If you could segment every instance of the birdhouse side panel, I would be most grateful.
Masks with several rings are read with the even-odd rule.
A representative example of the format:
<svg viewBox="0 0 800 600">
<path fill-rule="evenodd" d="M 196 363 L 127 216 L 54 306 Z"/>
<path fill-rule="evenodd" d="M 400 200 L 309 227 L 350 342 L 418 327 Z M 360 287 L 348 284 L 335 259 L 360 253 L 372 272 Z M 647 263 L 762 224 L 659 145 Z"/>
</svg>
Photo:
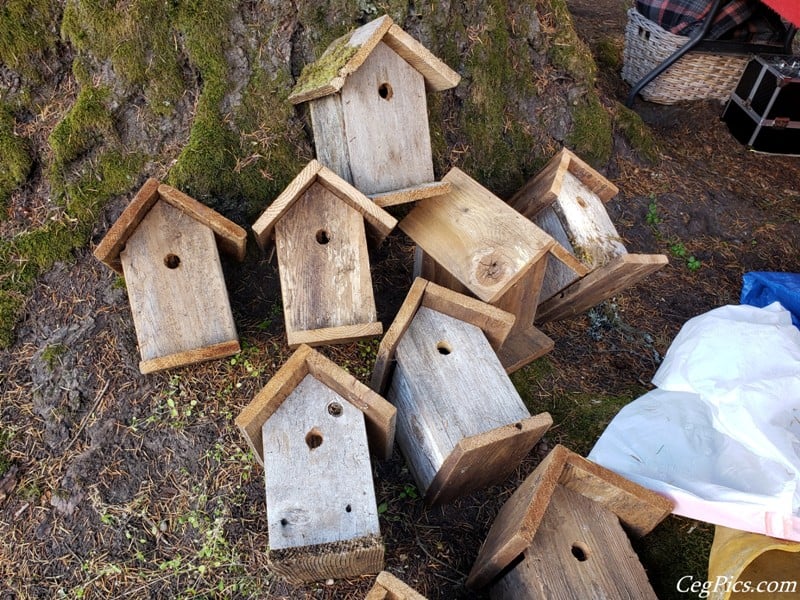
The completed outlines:
<svg viewBox="0 0 800 600">
<path fill-rule="evenodd" d="M 319 183 L 313 183 L 276 224 L 275 235 L 284 311 L 287 332 L 305 331 L 376 322 L 376 314 L 363 217 Z"/>
<path fill-rule="evenodd" d="M 214 235 L 210 229 L 164 201 L 158 201 L 147 214 L 128 240 L 120 255 L 133 316 L 142 362 L 232 341 L 238 340 Z"/>
<path fill-rule="evenodd" d="M 350 167 L 350 159 L 341 97 L 338 93 L 322 97 L 309 103 L 309 109 L 312 125 L 316 155 L 316 159 L 346 181 L 352 183 L 353 179 Z"/>
<path fill-rule="evenodd" d="M 540 300 L 548 299 L 579 279 L 575 271 L 563 262 L 550 254 L 547 261 L 547 266 L 540 294 Z M 549 234 L 568 251 L 574 255 L 574 251 L 568 235 L 552 206 L 548 206 L 537 214 L 533 219 L 534 223 Z"/>
<path fill-rule="evenodd" d="M 329 543 L 380 535 L 376 504 L 363 413 L 312 376 L 308 374 L 262 427 L 266 495 L 270 549 L 275 550 Z"/>
<path fill-rule="evenodd" d="M 434 181 L 433 167 L 424 80 L 423 76 L 381 41 L 376 47 L 365 63 L 348 78 L 340 93 L 345 125 L 352 182 L 362 193 L 369 195 L 416 186 Z"/>
</svg>

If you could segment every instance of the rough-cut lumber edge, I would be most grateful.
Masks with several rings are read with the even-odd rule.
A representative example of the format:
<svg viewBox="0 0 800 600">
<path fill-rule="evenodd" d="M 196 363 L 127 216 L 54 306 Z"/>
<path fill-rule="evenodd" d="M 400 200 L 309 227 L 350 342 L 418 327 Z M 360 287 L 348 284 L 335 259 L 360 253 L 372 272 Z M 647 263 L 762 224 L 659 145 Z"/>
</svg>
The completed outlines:
<svg viewBox="0 0 800 600">
<path fill-rule="evenodd" d="M 382 324 L 378 321 L 367 323 L 307 330 L 287 331 L 287 341 L 290 349 L 294 349 L 302 345 L 315 346 L 347 343 L 370 337 L 380 336 L 383 332 Z"/>
<path fill-rule="evenodd" d="M 560 484 L 593 500 L 616 514 L 622 523 L 635 535 L 644 535 L 649 532 L 671 512 L 673 507 L 671 501 L 615 473 L 572 452 L 562 445 L 557 445 L 539 465 L 523 482 L 500 510 L 481 548 L 465 585 L 474 589 L 486 586 L 512 561 L 530 545 L 546 510 L 556 485 Z"/>
<path fill-rule="evenodd" d="M 246 250 L 246 239 L 247 235 L 244 229 L 198 201 L 173 187 L 162 184 L 158 186 L 159 196 L 165 201 L 208 227 L 214 232 L 217 243 L 220 249 L 234 257 L 239 262 L 244 261 Z"/>
<path fill-rule="evenodd" d="M 668 258 L 664 255 L 625 254 L 589 274 L 544 302 L 537 308 L 536 323 L 542 323 L 572 317 L 590 308 L 633 285 L 648 275 L 668 264 Z"/>
<path fill-rule="evenodd" d="M 580 261 L 572 253 L 559 243 L 557 242 L 551 247 L 550 252 L 555 259 L 559 260 L 576 273 L 578 277 L 583 277 L 590 272 L 589 268 Z"/>
<path fill-rule="evenodd" d="M 307 345 L 301 345 L 290 357 L 236 418 L 235 422 L 253 451 L 257 461 L 263 466 L 263 449 L 262 426 L 292 392 L 306 375 L 310 374 L 350 403 L 364 414 L 369 445 L 373 454 L 385 460 L 391 456 L 396 424 L 396 410 L 394 406 L 325 357 Z"/>
<path fill-rule="evenodd" d="M 554 341 L 540 330 L 532 325 L 529 328 L 512 332 L 498 351 L 498 357 L 508 375 L 516 371 L 548 353 L 554 348 Z"/>
<path fill-rule="evenodd" d="M 156 358 L 144 361 L 140 361 L 139 366 L 141 374 L 148 374 L 168 369 L 180 367 L 230 356 L 236 354 L 241 350 L 238 340 L 232 340 L 212 345 Z"/>
<path fill-rule="evenodd" d="M 393 24 L 384 37 L 383 41 L 423 76 L 428 91 L 443 91 L 457 86 L 461 79 L 460 75 L 435 56 L 423 45 L 397 25 Z"/>
<path fill-rule="evenodd" d="M 492 429 L 486 432 L 460 440 L 445 460 L 427 489 L 424 500 L 427 505 L 434 506 L 445 504 L 461 496 L 503 481 L 518 465 L 552 425 L 552 416 L 548 413 L 544 412 L 517 422 Z"/>
<path fill-rule="evenodd" d="M 387 571 L 381 571 L 377 577 L 375 583 L 366 596 L 364 600 L 428 600 L 404 582 Z"/>
<path fill-rule="evenodd" d="M 619 193 L 619 188 L 599 173 L 579 157 L 569 150 L 565 148 L 561 152 L 569 157 L 568 170 L 589 189 L 599 197 L 604 204 Z"/>
<path fill-rule="evenodd" d="M 275 223 L 287 212 L 296 199 L 300 197 L 314 182 L 318 173 L 324 166 L 313 158 L 288 185 L 280 195 L 269 205 L 252 226 L 257 243 L 263 250 L 268 244 L 273 235 Z"/>
<path fill-rule="evenodd" d="M 371 388 L 380 394 L 385 392 L 394 358 L 396 346 L 409 326 L 419 307 L 423 306 L 476 326 L 481 329 L 495 352 L 502 346 L 514 324 L 514 315 L 476 299 L 453 291 L 419 277 L 415 280 L 393 322 L 387 331 L 379 347 L 371 380 Z"/>
<path fill-rule="evenodd" d="M 334 41 L 316 61 L 310 65 L 306 65 L 288 99 L 293 104 L 298 104 L 339 92 L 342 88 L 348 76 L 355 71 L 364 63 L 375 48 L 382 40 L 393 24 L 392 20 L 388 15 L 384 15 L 348 33 Z M 334 64 L 326 65 L 324 69 L 329 78 L 318 81 L 307 81 L 307 76 L 320 68 L 318 64 L 326 61 L 337 60 L 335 53 L 341 53 L 343 62 L 341 65 Z M 344 46 L 355 50 L 351 53 L 343 52 Z"/>
<path fill-rule="evenodd" d="M 384 565 L 384 545 L 380 536 L 368 536 L 350 540 L 269 551 L 268 557 L 270 568 L 288 582 L 296 585 L 316 581 L 353 577 L 380 572 Z"/>
<path fill-rule="evenodd" d="M 123 274 L 122 264 L 119 256 L 128 239 L 138 226 L 152 207 L 159 199 L 158 189 L 159 181 L 153 178 L 149 178 L 138 191 L 132 200 L 108 231 L 96 248 L 93 253 L 96 259 L 102 262 L 121 275 Z"/>
<path fill-rule="evenodd" d="M 371 453 L 383 460 L 387 460 L 391 457 L 394 443 L 396 424 L 396 408 L 381 396 L 318 352 L 312 352 L 306 360 L 310 374 L 341 396 L 364 414 L 368 441 Z"/>
<path fill-rule="evenodd" d="M 448 182 L 442 181 L 440 182 L 430 182 L 411 187 L 370 195 L 371 200 L 379 207 L 393 206 L 412 202 L 430 197 L 442 195 L 449 193 L 452 185 Z"/>
</svg>

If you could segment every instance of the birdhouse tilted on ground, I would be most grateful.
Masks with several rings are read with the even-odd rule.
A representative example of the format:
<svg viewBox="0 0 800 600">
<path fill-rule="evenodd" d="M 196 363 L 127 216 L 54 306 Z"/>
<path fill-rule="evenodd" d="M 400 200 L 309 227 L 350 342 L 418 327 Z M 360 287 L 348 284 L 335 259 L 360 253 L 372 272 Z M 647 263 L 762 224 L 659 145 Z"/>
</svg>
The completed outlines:
<svg viewBox="0 0 800 600">
<path fill-rule="evenodd" d="M 342 343 L 383 333 L 382 325 L 377 320 L 370 270 L 365 220 L 374 239 L 381 242 L 396 225 L 396 220 L 348 183 L 316 160 L 312 160 L 258 219 L 253 227 L 257 241 L 263 249 L 274 236 L 278 261 L 284 315 L 289 346 Z"/>
<path fill-rule="evenodd" d="M 502 344 L 512 326 L 513 315 L 477 300 L 418 278 L 380 345 L 371 384 L 372 388 L 380 393 L 386 388 L 386 397 L 397 409 L 397 439 L 410 470 L 429 505 L 441 504 L 476 490 L 501 482 L 514 470 L 552 424 L 549 413 L 531 416 L 495 354 L 495 348 Z"/>
<path fill-rule="evenodd" d="M 645 536 L 672 511 L 672 503 L 667 499 L 557 445 L 518 488 L 501 509 L 481 547 L 466 584 L 475 590 L 489 585 L 492 600 L 584 600 L 612 598 L 657 599 L 623 527 L 634 536 Z"/>
<path fill-rule="evenodd" d="M 669 262 L 665 255 L 629 254 L 607 212 L 604 204 L 618 193 L 618 188 L 569 150 L 564 148 L 510 200 L 509 204 L 551 235 L 585 267 L 583 274 L 558 260 L 550 260 L 545 274 L 535 320 L 541 323 L 576 315 L 631 286 Z"/>
<path fill-rule="evenodd" d="M 393 406 L 332 362 L 308 346 L 301 346 L 288 360 L 236 419 L 236 423 L 264 468 L 269 539 L 269 560 L 274 571 L 293 583 L 357 576 L 382 571 L 384 549 L 380 534 L 369 452 L 384 460 L 391 455 L 395 428 L 396 411 Z"/>
<path fill-rule="evenodd" d="M 549 235 L 456 167 L 442 179 L 452 185 L 450 191 L 442 196 L 422 200 L 400 223 L 400 228 L 416 243 L 415 274 L 456 291 L 473 294 L 481 300 L 514 314 L 516 319 L 510 335 L 498 352 L 501 362 L 509 373 L 552 350 L 553 341 L 532 325 L 547 261 L 553 259 L 562 261 L 583 272 L 583 266 Z"/>
<path fill-rule="evenodd" d="M 387 16 L 383 16 L 336 40 L 316 62 L 306 66 L 289 98 L 293 104 L 308 102 L 312 123 L 317 159 L 371 198 L 381 207 L 441 194 L 448 184 L 434 182 L 431 146 L 425 91 L 442 91 L 456 86 L 461 77 L 397 25 Z"/>
<path fill-rule="evenodd" d="M 140 372 L 147 373 L 227 356 L 238 352 L 240 348 L 223 275 L 218 248 L 232 255 L 239 261 L 244 260 L 246 240 L 245 230 L 182 192 L 151 178 L 142 187 L 94 251 L 95 257 L 120 274 L 124 275 L 141 356 Z"/>
</svg>

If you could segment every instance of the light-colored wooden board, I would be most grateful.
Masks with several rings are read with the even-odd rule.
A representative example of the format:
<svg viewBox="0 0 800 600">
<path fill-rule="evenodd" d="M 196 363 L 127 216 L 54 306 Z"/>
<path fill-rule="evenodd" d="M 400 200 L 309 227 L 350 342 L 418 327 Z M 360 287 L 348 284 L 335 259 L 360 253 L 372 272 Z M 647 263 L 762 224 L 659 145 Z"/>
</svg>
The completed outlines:
<svg viewBox="0 0 800 600">
<path fill-rule="evenodd" d="M 413 273 L 414 277 L 420 277 L 446 288 L 465 295 L 473 295 L 471 291 L 446 269 L 440 265 L 431 257 L 418 245 L 415 247 Z"/>
<path fill-rule="evenodd" d="M 396 425 L 396 408 L 378 394 L 318 352 L 312 352 L 306 359 L 309 371 L 314 377 L 341 396 L 364 414 L 369 445 L 373 454 L 383 460 L 387 460 L 391 457 L 394 441 Z"/>
<path fill-rule="evenodd" d="M 601 505 L 558 484 L 553 491 L 550 502 L 530 547 L 525 550 L 523 560 L 492 586 L 490 594 L 493 600 L 602 600 L 609 598 L 629 598 L 657 600 L 646 574 L 616 516 Z"/>
<path fill-rule="evenodd" d="M 287 331 L 287 345 L 293 350 L 301 345 L 318 346 L 324 345 L 343 344 L 367 338 L 380 336 L 383 332 L 383 326 L 380 322 L 358 324 L 299 331 Z"/>
<path fill-rule="evenodd" d="M 552 425 L 552 417 L 547 413 L 542 413 L 459 441 L 454 450 L 445 460 L 425 494 L 425 502 L 432 506 L 443 504 L 470 493 L 502 482 L 515 470 L 530 451 Z"/>
<path fill-rule="evenodd" d="M 158 188 L 159 197 L 176 208 L 177 208 L 211 229 L 214 233 L 218 244 L 221 250 L 229 254 L 240 262 L 244 260 L 246 251 L 246 233 L 244 229 L 198 201 L 173 187 L 162 184 Z"/>
<path fill-rule="evenodd" d="M 410 237 L 434 260 L 484 302 L 494 303 L 534 264 L 543 259 L 555 242 L 551 237 L 460 170 L 453 168 L 443 179 L 453 185 L 449 194 L 423 200 L 401 221 L 400 228 Z"/>
<path fill-rule="evenodd" d="M 121 261 L 119 255 L 130 236 L 136 229 L 149 210 L 159 198 L 158 192 L 159 180 L 150 177 L 136 194 L 129 204 L 108 231 L 94 251 L 94 256 L 119 274 L 123 274 Z"/>
<path fill-rule="evenodd" d="M 436 57 L 424 46 L 394 23 L 382 40 L 415 69 L 422 74 L 425 79 L 426 86 L 429 91 L 443 91 L 457 86 L 460 81 L 461 76 Z"/>
<path fill-rule="evenodd" d="M 508 374 L 513 373 L 553 350 L 555 342 L 536 327 L 532 326 L 527 329 L 514 331 L 506 340 L 498 352 L 498 358 Z"/>
<path fill-rule="evenodd" d="M 543 279 L 551 254 L 548 254 L 545 259 L 539 261 L 531 266 L 494 304 L 500 308 L 515 315 L 515 321 L 512 329 L 512 333 L 527 331 L 533 324 Z"/>
<path fill-rule="evenodd" d="M 425 600 L 427 599 L 404 582 L 387 571 L 383 571 L 377 575 L 375 583 L 365 598 L 365 600 Z"/>
<path fill-rule="evenodd" d="M 275 225 L 291 207 L 298 198 L 302 196 L 305 192 L 316 180 L 317 174 L 324 166 L 318 161 L 312 159 L 258 218 L 252 227 L 257 242 L 262 249 L 266 247 L 272 239 Z"/>
<path fill-rule="evenodd" d="M 124 249 L 120 254 L 140 352 L 143 364 L 156 359 L 231 342 L 239 342 L 231 310 L 214 235 L 210 229 L 184 212 L 159 199 L 154 205 L 128 239 Z"/>
<path fill-rule="evenodd" d="M 668 264 L 666 255 L 651 255 L 625 254 L 596 270 L 551 298 L 540 304 L 537 310 L 536 319 L 537 323 L 544 323 L 574 316 L 586 310 L 632 286 L 648 275 Z"/>
<path fill-rule="evenodd" d="M 583 273 L 579 273 L 561 260 L 551 253 L 547 261 L 547 267 L 540 292 L 540 296 L 542 300 L 548 299 L 579 279 L 589 271 L 584 266 Z M 568 255 L 574 257 L 574 251 L 565 230 L 552 206 L 548 206 L 537 214 L 534 218 L 534 222 L 542 229 L 548 233 L 555 239 L 559 246 L 565 249 Z"/>
<path fill-rule="evenodd" d="M 412 202 L 426 198 L 433 197 L 445 194 L 450 191 L 450 184 L 447 182 L 430 182 L 407 188 L 376 194 L 369 195 L 370 197 L 377 206 L 382 207 L 393 206 Z"/>
<path fill-rule="evenodd" d="M 269 551 L 269 569 L 292 584 L 298 585 L 309 582 L 356 577 L 379 572 L 384 568 L 384 544 L 379 536 L 368 537 L 340 542 Z"/>
<path fill-rule="evenodd" d="M 477 327 L 424 307 L 419 308 L 396 348 L 396 368 L 387 398 L 397 407 L 397 440 L 420 489 L 425 492 L 444 461 L 462 440 L 509 424 L 516 424 L 530 415 L 481 330 Z"/>
<path fill-rule="evenodd" d="M 345 124 L 341 103 L 341 98 L 337 93 L 317 99 L 309 104 L 315 148 L 317 160 L 346 181 L 352 182 L 349 152 L 347 144 Z"/>
<path fill-rule="evenodd" d="M 288 334 L 348 326 L 367 325 L 377 322 L 364 225 L 361 215 L 343 202 L 323 185 L 311 184 L 274 226 L 286 330 Z M 293 345 L 300 341 L 295 336 Z"/>
<path fill-rule="evenodd" d="M 270 550 L 330 543 L 380 535 L 377 510 L 363 412 L 308 373 L 262 426 L 262 437 Z"/>
<path fill-rule="evenodd" d="M 424 81 L 422 76 L 385 44 L 379 43 L 365 63 L 349 77 L 347 84 L 341 91 L 343 113 L 346 125 L 348 148 L 353 185 L 365 194 L 369 195 L 407 188 L 434 181 L 433 168 Z"/>
<path fill-rule="evenodd" d="M 147 374 L 173 368 L 177 368 L 190 365 L 226 357 L 236 354 L 241 350 L 238 340 L 225 342 L 193 350 L 178 353 L 145 361 L 139 362 L 139 369 L 142 374 Z"/>
<path fill-rule="evenodd" d="M 252 450 L 257 461 L 263 466 L 263 453 L 262 426 L 310 371 L 307 362 L 308 357 L 316 353 L 309 346 L 302 346 L 295 351 L 236 418 L 235 423 Z"/>
</svg>

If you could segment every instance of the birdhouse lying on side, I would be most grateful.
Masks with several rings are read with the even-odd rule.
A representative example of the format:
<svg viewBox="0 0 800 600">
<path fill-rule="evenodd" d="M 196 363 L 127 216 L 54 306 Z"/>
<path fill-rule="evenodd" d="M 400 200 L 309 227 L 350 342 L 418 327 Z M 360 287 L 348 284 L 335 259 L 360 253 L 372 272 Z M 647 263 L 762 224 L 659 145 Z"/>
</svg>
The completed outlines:
<svg viewBox="0 0 800 600">
<path fill-rule="evenodd" d="M 379 527 L 369 454 L 369 447 L 380 458 L 388 458 L 392 451 L 396 411 L 389 403 L 322 355 L 307 346 L 301 346 L 235 420 L 264 470 L 269 538 L 269 560 L 274 571 L 293 583 L 348 577 L 379 572 L 383 567 L 384 550 Z"/>
<path fill-rule="evenodd" d="M 581 264 L 549 235 L 513 209 L 459 169 L 453 168 L 443 179 L 451 184 L 450 192 L 439 197 L 422 200 L 400 223 L 400 228 L 419 245 L 415 261 L 415 274 L 459 292 L 471 293 L 484 301 L 514 314 L 516 319 L 512 332 L 498 353 L 506 372 L 511 372 L 552 350 L 553 341 L 533 326 L 542 280 L 549 257 L 583 271 Z"/>
<path fill-rule="evenodd" d="M 552 424 L 549 413 L 531 416 L 504 370 L 492 347 L 502 344 L 513 322 L 513 315 L 479 301 L 418 278 L 414 283 L 395 320 L 381 342 L 372 379 L 372 388 L 379 392 L 388 386 L 386 396 L 397 409 L 397 439 L 410 470 L 429 505 L 441 504 L 474 491 L 502 481 L 514 470 Z"/>
<path fill-rule="evenodd" d="M 467 586 L 474 589 L 489 586 L 492 599 L 525 600 L 559 598 L 581 600 L 613 598 L 657 598 L 623 528 L 635 536 L 645 536 L 672 511 L 671 501 L 557 445 L 502 507 L 481 547 L 467 581 Z"/>
<path fill-rule="evenodd" d="M 576 315 L 631 286 L 647 275 L 659 269 L 669 261 L 665 255 L 651 255 L 629 254 L 603 204 L 618 193 L 618 188 L 565 147 L 510 200 L 509 204 L 550 234 L 585 267 L 585 273 L 579 273 L 559 261 L 549 261 L 542 286 L 536 317 L 536 321 L 541 323 Z"/>
<path fill-rule="evenodd" d="M 377 577 L 374 585 L 370 590 L 364 600 L 427 600 L 421 594 L 387 571 L 382 571 Z"/>
<path fill-rule="evenodd" d="M 448 184 L 436 183 L 434 177 L 425 90 L 442 91 L 456 86 L 461 77 L 387 17 L 383 16 L 353 31 L 334 42 L 316 62 L 306 66 L 288 100 L 294 104 L 309 102 L 317 159 L 383 207 L 441 194 Z"/>
<path fill-rule="evenodd" d="M 382 324 L 377 321 L 364 221 L 368 224 L 373 237 L 381 242 L 396 225 L 396 220 L 348 183 L 317 161 L 312 160 L 258 219 L 253 226 L 257 241 L 263 249 L 274 236 L 278 261 L 286 329 L 289 346 L 342 343 L 383 333 Z"/>
<path fill-rule="evenodd" d="M 147 373 L 236 354 L 240 348 L 219 257 L 218 247 L 241 261 L 245 256 L 246 233 L 242 228 L 180 191 L 151 178 L 146 182 L 107 233 L 94 252 L 95 257 L 120 274 L 124 275 L 141 355 L 140 372 Z"/>
</svg>

